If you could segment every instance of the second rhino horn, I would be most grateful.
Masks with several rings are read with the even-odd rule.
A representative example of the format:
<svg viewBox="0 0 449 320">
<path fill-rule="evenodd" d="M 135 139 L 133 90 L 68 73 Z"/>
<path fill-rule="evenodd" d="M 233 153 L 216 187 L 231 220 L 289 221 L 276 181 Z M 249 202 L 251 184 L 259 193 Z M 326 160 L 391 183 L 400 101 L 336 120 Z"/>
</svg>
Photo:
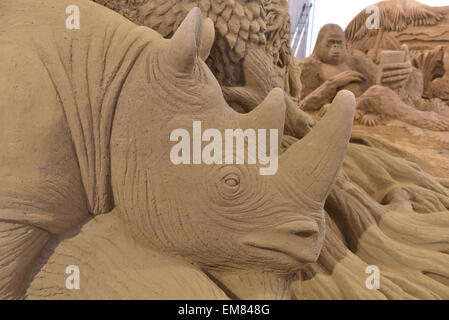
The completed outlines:
<svg viewBox="0 0 449 320">
<path fill-rule="evenodd" d="M 167 54 L 167 63 L 177 72 L 189 74 L 192 73 L 197 62 L 201 48 L 203 27 L 202 25 L 203 21 L 200 9 L 195 6 L 188 14 L 171 39 Z"/>
</svg>

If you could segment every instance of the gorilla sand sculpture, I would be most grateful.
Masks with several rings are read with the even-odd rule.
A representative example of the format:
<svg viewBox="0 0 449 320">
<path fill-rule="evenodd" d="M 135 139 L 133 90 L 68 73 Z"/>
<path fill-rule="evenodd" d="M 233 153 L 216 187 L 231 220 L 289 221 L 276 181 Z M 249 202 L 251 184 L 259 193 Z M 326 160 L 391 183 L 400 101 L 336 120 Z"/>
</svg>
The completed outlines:
<svg viewBox="0 0 449 320">
<path fill-rule="evenodd" d="M 402 60 L 395 61 L 378 66 L 368 59 L 361 57 L 347 55 L 345 34 L 341 28 L 336 25 L 331 24 L 324 26 L 320 31 L 312 57 L 300 61 L 301 71 L 301 78 L 303 86 L 301 96 L 302 100 L 301 108 L 305 110 L 319 110 L 326 111 L 330 103 L 340 89 L 346 88 L 354 93 L 358 99 L 357 103 L 358 115 L 364 125 L 376 125 L 383 119 L 399 119 L 410 124 L 435 131 L 447 131 L 449 127 L 449 120 L 435 113 L 420 111 L 402 101 L 397 90 L 409 85 L 413 86 L 413 81 L 409 81 L 413 72 L 410 61 L 406 61 L 406 53 Z M 416 88 L 412 87 L 411 92 Z"/>
</svg>

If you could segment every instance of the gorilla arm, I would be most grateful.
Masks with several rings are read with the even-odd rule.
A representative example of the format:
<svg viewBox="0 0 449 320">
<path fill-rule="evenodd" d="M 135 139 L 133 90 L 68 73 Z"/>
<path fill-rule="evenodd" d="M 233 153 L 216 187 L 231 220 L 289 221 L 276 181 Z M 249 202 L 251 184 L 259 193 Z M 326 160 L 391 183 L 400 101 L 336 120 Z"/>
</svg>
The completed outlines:
<svg viewBox="0 0 449 320">
<path fill-rule="evenodd" d="M 352 83 L 362 83 L 366 78 L 360 73 L 356 71 L 346 71 L 336 75 L 328 80 L 323 81 L 320 76 L 320 67 L 322 62 L 313 57 L 310 57 L 301 61 L 301 81 L 303 85 L 303 88 L 301 92 L 301 96 L 300 109 L 307 111 L 316 111 L 321 109 L 325 104 L 330 104 L 335 97 L 338 91 L 342 89 L 346 86 Z"/>
<path fill-rule="evenodd" d="M 300 79 L 303 86 L 300 95 L 301 100 L 300 104 L 300 108 L 305 111 L 314 110 L 319 110 L 324 105 L 331 102 L 337 92 L 337 88 L 331 88 L 324 86 L 320 77 L 320 61 L 313 57 L 302 60 L 299 64 L 301 69 L 301 74 Z"/>
</svg>

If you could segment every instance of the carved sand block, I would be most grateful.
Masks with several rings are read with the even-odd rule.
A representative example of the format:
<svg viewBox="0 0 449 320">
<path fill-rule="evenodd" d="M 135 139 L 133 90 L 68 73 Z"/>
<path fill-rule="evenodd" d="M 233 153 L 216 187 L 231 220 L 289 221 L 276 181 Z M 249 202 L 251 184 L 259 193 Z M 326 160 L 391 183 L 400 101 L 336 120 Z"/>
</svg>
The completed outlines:
<svg viewBox="0 0 449 320">
<path fill-rule="evenodd" d="M 382 49 L 387 50 L 398 50 L 401 44 L 407 45 L 414 60 L 414 66 L 421 70 L 424 76 L 424 98 L 438 98 L 446 100 L 449 89 L 449 85 L 444 78 L 445 71 L 442 67 L 443 61 L 441 48 L 448 46 L 449 42 L 449 6 L 438 7 L 428 6 L 414 0 L 386 0 L 375 4 L 378 10 L 362 10 L 349 24 L 345 32 L 349 45 L 353 48 L 362 52 L 378 63 L 378 56 Z M 373 23 L 376 19 L 376 11 L 380 12 L 378 21 Z M 371 28 L 366 28 L 372 23 Z M 378 26 L 374 25 L 378 22 Z"/>
<path fill-rule="evenodd" d="M 438 97 L 447 102 L 449 102 L 449 42 L 443 49 L 443 58 L 441 62 L 440 61 L 439 72 L 438 77 L 431 82 L 430 87 L 431 92 L 433 97 Z M 440 76 L 442 72 L 444 75 Z M 444 74 L 443 72 L 444 69 Z"/>
<path fill-rule="evenodd" d="M 218 83 L 200 56 L 212 44 L 202 40 L 203 27 L 209 28 L 212 24 L 204 23 L 199 8 L 193 8 L 170 41 L 146 27 L 139 27 L 112 11 L 86 0 L 38 1 L 19 0 L 12 2 L 0 2 L 2 17 L 0 24 L 0 91 L 1 147 L 0 170 L 0 298 L 162 298 L 291 298 L 290 285 L 299 270 L 318 259 L 324 236 L 324 204 L 341 167 L 351 132 L 355 103 L 354 96 L 346 91 L 339 93 L 333 103 L 332 108 L 307 136 L 279 156 L 279 169 L 275 175 L 265 176 L 259 174 L 260 164 L 175 165 L 170 158 L 172 132 L 180 127 L 190 132 L 194 121 L 201 121 L 202 127 L 223 133 L 227 129 L 255 129 L 278 130 L 281 140 L 285 119 L 285 96 L 281 89 L 274 89 L 261 105 L 248 114 L 238 114 L 226 104 Z M 64 12 L 69 4 L 78 6 L 83 19 L 80 30 L 66 29 Z M 67 290 L 65 270 L 76 265 L 80 273 L 80 290 Z"/>
<path fill-rule="evenodd" d="M 381 53 L 379 69 L 377 77 L 376 84 L 381 85 L 382 85 L 382 77 L 383 75 L 381 71 L 385 68 L 384 67 L 390 64 L 398 64 L 407 62 L 407 58 L 406 53 L 405 51 L 392 51 L 386 50 Z"/>
</svg>

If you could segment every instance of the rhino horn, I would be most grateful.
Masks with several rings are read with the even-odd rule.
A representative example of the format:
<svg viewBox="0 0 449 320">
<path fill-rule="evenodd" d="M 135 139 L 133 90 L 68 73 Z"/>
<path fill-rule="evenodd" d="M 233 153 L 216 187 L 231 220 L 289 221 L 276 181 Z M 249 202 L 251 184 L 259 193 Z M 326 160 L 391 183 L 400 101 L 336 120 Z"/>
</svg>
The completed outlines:
<svg viewBox="0 0 449 320">
<path fill-rule="evenodd" d="M 167 58 L 168 63 L 175 71 L 188 74 L 192 73 L 199 57 L 201 48 L 203 27 L 202 25 L 203 21 L 200 9 L 195 6 L 188 14 L 171 39 L 167 54 Z"/>
<path fill-rule="evenodd" d="M 329 194 L 333 186 L 338 175 L 344 159 L 350 138 L 352 129 L 356 103 L 353 93 L 346 90 L 339 92 L 325 116 L 318 122 L 314 129 L 301 140 L 295 144 L 280 157 L 280 167 L 287 175 L 288 179 L 292 179 L 297 191 L 314 201 L 323 205 Z"/>
</svg>

